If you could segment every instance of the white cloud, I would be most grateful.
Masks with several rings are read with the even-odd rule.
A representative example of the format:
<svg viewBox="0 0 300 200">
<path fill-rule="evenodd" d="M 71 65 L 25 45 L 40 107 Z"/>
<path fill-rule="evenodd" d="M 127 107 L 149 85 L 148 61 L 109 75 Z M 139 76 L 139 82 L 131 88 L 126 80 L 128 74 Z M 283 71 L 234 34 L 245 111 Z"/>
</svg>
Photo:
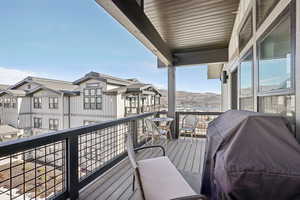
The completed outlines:
<svg viewBox="0 0 300 200">
<path fill-rule="evenodd" d="M 7 84 L 11 85 L 16 83 L 20 81 L 28 76 L 35 76 L 35 73 L 27 71 L 23 71 L 21 70 L 4 67 L 0 67 L 0 84 Z"/>
</svg>

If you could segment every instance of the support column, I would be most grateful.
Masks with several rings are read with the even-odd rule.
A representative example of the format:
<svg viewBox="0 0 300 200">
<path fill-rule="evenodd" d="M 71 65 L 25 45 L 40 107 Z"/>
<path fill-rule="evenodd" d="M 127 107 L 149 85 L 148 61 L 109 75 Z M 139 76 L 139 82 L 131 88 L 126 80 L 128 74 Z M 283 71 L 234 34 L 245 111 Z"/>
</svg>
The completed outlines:
<svg viewBox="0 0 300 200">
<path fill-rule="evenodd" d="M 176 68 L 174 67 L 168 67 L 168 117 L 174 118 L 175 119 L 176 105 Z M 176 134 L 175 133 L 175 120 L 174 121 L 171 126 L 171 131 L 173 135 L 173 138 Z"/>
</svg>

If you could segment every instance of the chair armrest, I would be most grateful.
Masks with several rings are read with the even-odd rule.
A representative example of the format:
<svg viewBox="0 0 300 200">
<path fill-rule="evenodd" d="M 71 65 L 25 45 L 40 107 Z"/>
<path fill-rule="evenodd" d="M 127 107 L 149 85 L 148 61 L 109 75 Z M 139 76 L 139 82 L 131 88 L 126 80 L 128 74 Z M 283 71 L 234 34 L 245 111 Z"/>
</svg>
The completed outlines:
<svg viewBox="0 0 300 200">
<path fill-rule="evenodd" d="M 202 195 L 190 195 L 192 196 L 188 196 L 182 197 L 171 199 L 172 200 L 208 200 L 208 198 L 206 196 Z"/>
<path fill-rule="evenodd" d="M 153 148 L 160 148 L 162 150 L 163 154 L 164 157 L 165 155 L 165 150 L 163 146 L 157 145 L 151 145 L 153 146 L 148 146 L 137 148 L 134 149 L 135 152 L 137 152 L 141 150 Z"/>
</svg>

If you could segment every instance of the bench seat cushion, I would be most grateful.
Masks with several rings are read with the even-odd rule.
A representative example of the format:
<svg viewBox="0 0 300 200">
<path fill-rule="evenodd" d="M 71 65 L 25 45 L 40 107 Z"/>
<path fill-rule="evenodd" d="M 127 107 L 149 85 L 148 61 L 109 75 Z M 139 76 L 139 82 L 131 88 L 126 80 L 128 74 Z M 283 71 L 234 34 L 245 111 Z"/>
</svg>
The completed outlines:
<svg viewBox="0 0 300 200">
<path fill-rule="evenodd" d="M 140 172 L 142 184 L 144 191 L 146 200 L 169 200 L 173 198 L 183 197 L 185 196 L 196 195 L 195 191 L 193 190 L 180 173 L 167 157 L 159 157 L 155 158 L 138 161 L 138 164 Z"/>
</svg>

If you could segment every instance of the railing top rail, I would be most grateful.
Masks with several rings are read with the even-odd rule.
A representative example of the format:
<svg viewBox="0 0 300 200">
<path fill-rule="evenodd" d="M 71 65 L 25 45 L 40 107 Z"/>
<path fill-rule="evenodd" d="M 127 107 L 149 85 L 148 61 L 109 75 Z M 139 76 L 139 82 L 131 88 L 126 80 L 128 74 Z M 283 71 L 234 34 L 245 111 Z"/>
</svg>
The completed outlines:
<svg viewBox="0 0 300 200">
<path fill-rule="evenodd" d="M 44 134 L 28 138 L 24 138 L 0 143 L 0 157 L 8 156 L 9 155 L 20 152 L 20 151 L 24 151 L 45 145 L 60 141 L 72 137 L 81 135 L 86 133 L 93 132 L 98 130 L 103 129 L 116 125 L 151 116 L 156 114 L 158 112 L 149 112 L 151 113 L 146 113 L 127 117 L 109 121 L 75 128 L 66 129 L 54 132 Z"/>
<path fill-rule="evenodd" d="M 175 113 L 178 113 L 176 114 L 187 115 L 220 115 L 224 113 L 222 112 L 200 112 L 186 111 L 179 111 Z"/>
</svg>

